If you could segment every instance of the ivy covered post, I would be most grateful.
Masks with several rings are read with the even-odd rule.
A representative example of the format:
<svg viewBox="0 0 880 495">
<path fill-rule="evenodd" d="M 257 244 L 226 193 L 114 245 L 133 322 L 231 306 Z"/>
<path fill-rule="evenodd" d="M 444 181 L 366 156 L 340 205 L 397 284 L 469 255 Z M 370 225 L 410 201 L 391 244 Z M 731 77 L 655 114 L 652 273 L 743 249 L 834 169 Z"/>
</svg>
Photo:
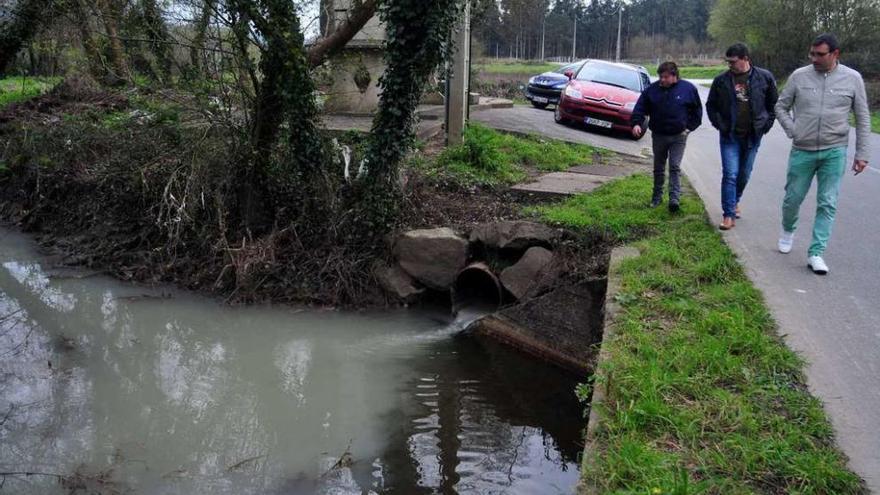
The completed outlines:
<svg viewBox="0 0 880 495">
<path fill-rule="evenodd" d="M 385 53 L 386 69 L 379 82 L 382 91 L 365 159 L 366 175 L 361 185 L 359 200 L 360 219 L 367 232 L 380 235 L 393 227 L 400 206 L 401 192 L 398 168 L 414 142 L 415 111 L 430 74 L 449 56 L 452 46 L 452 28 L 461 13 L 462 0 L 384 0 L 379 9 L 381 20 L 386 24 L 387 36 Z"/>
<path fill-rule="evenodd" d="M 448 79 L 446 100 L 447 110 L 446 127 L 447 145 L 454 146 L 462 143 L 464 130 L 468 114 L 470 89 L 470 75 L 469 71 L 470 59 L 470 7 L 467 2 L 463 10 L 463 14 L 455 27 L 454 34 L 455 45 L 451 63 L 451 71 L 446 75 Z"/>
</svg>

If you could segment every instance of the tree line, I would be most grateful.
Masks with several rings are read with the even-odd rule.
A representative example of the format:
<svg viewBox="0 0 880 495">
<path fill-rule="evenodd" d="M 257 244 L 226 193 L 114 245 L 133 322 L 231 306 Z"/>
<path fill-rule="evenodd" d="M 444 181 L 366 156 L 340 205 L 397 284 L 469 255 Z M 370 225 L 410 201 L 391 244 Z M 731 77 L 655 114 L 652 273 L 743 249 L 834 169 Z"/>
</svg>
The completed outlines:
<svg viewBox="0 0 880 495">
<path fill-rule="evenodd" d="M 621 32 L 621 54 L 622 58 L 693 57 L 715 51 L 715 45 L 709 38 L 707 30 L 712 0 L 636 0 L 628 3 L 618 0 L 591 0 L 587 2 L 576 0 L 477 0 L 475 37 L 484 56 L 526 59 L 585 57 L 614 58 L 616 53 L 618 24 Z"/>
<path fill-rule="evenodd" d="M 593 57 L 611 59 L 615 57 L 618 23 L 621 31 L 621 58 L 638 60 L 695 58 L 702 54 L 718 57 L 725 47 L 735 42 L 746 42 L 752 49 L 757 63 L 783 75 L 808 62 L 806 47 L 817 34 L 827 31 L 835 33 L 842 42 L 843 61 L 870 75 L 880 75 L 880 62 L 875 55 L 880 48 L 880 0 L 841 0 L 834 2 L 822 0 L 632 0 L 477 0 L 475 28 L 476 45 L 484 57 L 528 59 L 560 59 Z"/>
<path fill-rule="evenodd" d="M 820 32 L 833 32 L 841 43 L 842 61 L 869 76 L 880 76 L 880 60 L 875 56 L 880 48 L 880 0 L 839 0 L 832 2 L 821 0 L 716 0 L 708 25 L 708 33 L 723 45 L 742 40 L 749 45 L 756 63 L 770 69 L 779 75 L 786 75 L 796 68 L 809 63 L 807 55 L 810 42 Z"/>
</svg>

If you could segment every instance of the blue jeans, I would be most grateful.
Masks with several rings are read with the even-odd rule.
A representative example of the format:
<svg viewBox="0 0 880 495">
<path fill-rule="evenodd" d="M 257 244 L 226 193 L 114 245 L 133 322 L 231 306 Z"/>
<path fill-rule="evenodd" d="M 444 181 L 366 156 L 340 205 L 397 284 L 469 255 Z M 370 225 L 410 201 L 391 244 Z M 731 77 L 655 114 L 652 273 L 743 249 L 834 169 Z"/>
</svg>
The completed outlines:
<svg viewBox="0 0 880 495">
<path fill-rule="evenodd" d="M 735 218 L 735 209 L 741 198 L 750 177 L 757 152 L 760 145 L 760 138 L 746 138 L 722 136 L 720 138 L 720 147 L 722 162 L 721 203 L 724 218 Z"/>
</svg>

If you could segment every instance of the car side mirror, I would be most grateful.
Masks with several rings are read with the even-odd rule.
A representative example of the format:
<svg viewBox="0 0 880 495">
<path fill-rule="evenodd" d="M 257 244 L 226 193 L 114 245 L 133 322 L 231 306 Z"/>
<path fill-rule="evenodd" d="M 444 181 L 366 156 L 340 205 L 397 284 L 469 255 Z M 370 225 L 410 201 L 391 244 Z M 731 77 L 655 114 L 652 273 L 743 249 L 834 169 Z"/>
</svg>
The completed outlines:
<svg viewBox="0 0 880 495">
<path fill-rule="evenodd" d="M 573 71 L 569 70 L 565 70 L 564 75 L 570 80 L 572 79 L 574 75 Z"/>
</svg>

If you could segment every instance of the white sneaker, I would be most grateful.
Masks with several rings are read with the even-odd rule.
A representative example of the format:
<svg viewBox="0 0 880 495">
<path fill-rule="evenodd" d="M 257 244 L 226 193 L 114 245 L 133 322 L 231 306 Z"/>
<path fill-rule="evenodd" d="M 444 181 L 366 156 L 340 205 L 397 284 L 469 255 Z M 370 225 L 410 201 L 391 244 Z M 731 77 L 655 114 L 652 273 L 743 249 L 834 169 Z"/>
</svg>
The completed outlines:
<svg viewBox="0 0 880 495">
<path fill-rule="evenodd" d="M 794 232 L 787 232 L 783 230 L 780 235 L 778 242 L 778 250 L 782 253 L 789 253 L 792 249 L 793 244 Z"/>
<path fill-rule="evenodd" d="M 808 265 L 814 273 L 821 275 L 827 274 L 829 270 L 822 257 L 818 256 L 808 256 Z"/>
</svg>

